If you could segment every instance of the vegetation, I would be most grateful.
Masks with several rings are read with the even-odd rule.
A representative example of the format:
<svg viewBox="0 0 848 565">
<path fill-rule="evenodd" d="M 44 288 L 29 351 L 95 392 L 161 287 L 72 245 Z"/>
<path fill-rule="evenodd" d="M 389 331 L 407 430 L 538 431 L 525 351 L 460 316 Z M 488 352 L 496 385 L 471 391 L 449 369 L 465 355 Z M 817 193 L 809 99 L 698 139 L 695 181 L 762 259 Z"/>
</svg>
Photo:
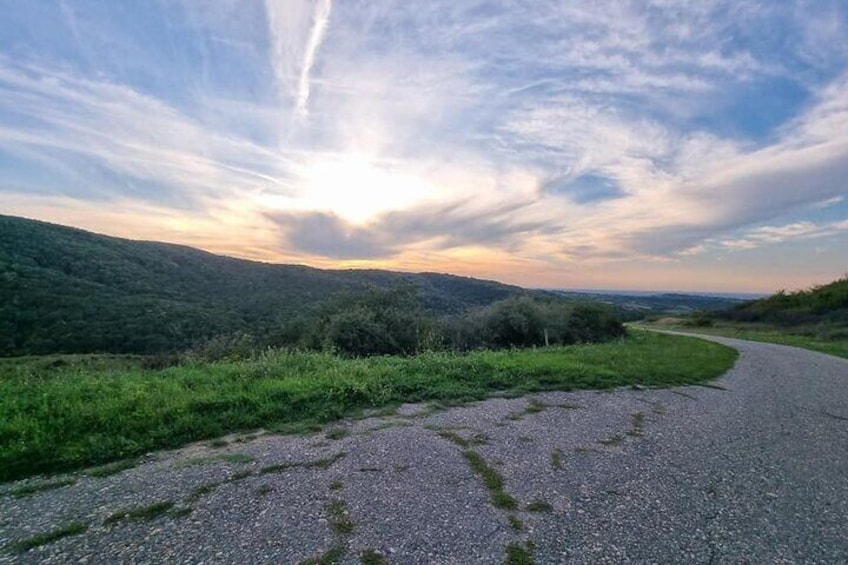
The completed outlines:
<svg viewBox="0 0 848 565">
<path fill-rule="evenodd" d="M 688 318 L 670 317 L 649 320 L 647 326 L 656 328 L 689 331 L 776 343 L 810 349 L 848 358 L 848 276 L 836 281 L 807 290 L 790 293 L 781 291 L 767 298 L 747 302 L 730 309 L 710 312 L 702 312 Z"/>
<path fill-rule="evenodd" d="M 88 525 L 81 522 L 75 522 L 47 533 L 39 534 L 10 544 L 9 548 L 17 552 L 24 552 L 29 550 L 61 539 L 70 536 L 82 534 L 88 530 Z"/>
<path fill-rule="evenodd" d="M 272 350 L 247 360 L 192 364 L 155 370 L 134 366 L 124 357 L 115 362 L 99 357 L 27 358 L 0 362 L 0 480 L 104 463 L 194 441 L 262 427 L 273 429 L 332 421 L 364 409 L 390 406 L 405 402 L 438 401 L 448 404 L 480 399 L 498 390 L 521 392 L 554 389 L 606 388 L 637 383 L 647 386 L 665 386 L 697 382 L 717 377 L 733 363 L 735 351 L 695 339 L 637 332 L 621 340 L 608 343 L 527 350 L 483 351 L 469 353 L 433 352 L 411 357 L 378 357 L 346 359 L 327 353 Z"/>
<path fill-rule="evenodd" d="M 342 292 L 357 292 L 371 287 L 383 289 L 405 285 L 413 288 L 424 310 L 439 315 L 465 312 L 527 291 L 500 283 L 432 273 L 410 274 L 369 270 L 328 271 L 293 265 L 274 265 L 222 257 L 183 246 L 119 239 L 52 224 L 0 215 L 0 310 L 0 356 L 98 352 L 147 354 L 182 350 L 219 336 L 248 336 L 242 341 L 260 345 L 280 345 L 298 341 L 307 323 L 328 296 Z"/>
</svg>

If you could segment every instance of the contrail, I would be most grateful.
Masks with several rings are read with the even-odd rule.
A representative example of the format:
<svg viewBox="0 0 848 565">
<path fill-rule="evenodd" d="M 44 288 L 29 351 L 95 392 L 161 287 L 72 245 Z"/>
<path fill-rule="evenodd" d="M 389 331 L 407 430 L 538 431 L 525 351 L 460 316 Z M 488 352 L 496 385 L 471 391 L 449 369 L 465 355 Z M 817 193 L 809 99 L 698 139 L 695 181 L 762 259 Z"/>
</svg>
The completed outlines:
<svg viewBox="0 0 848 565">
<path fill-rule="evenodd" d="M 308 102 L 310 94 L 310 73 L 315 61 L 316 55 L 325 35 L 332 6 L 332 0 L 318 0 L 315 7 L 312 26 L 305 47 L 297 91 L 296 110 L 297 115 L 305 118 L 308 114 Z"/>
</svg>

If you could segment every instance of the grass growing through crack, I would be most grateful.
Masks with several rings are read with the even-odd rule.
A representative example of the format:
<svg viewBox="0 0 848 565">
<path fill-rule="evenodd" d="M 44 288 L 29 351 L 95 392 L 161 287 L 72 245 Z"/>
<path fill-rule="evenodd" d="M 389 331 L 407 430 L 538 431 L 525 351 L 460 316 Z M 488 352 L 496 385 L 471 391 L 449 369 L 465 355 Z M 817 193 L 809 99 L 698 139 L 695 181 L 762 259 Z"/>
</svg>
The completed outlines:
<svg viewBox="0 0 848 565">
<path fill-rule="evenodd" d="M 636 383 L 652 387 L 694 383 L 717 377 L 730 367 L 736 356 L 734 350 L 696 339 L 634 331 L 620 342 L 528 350 L 484 351 L 461 354 L 437 352 L 411 357 L 384 357 L 345 359 L 326 353 L 276 351 L 249 360 L 178 366 L 156 370 L 124 365 L 107 369 L 94 363 L 51 367 L 25 359 L 0 363 L 0 481 L 94 465 L 245 430 L 316 431 L 324 424 L 365 410 L 411 402 L 438 402 L 449 405 L 482 399 L 500 390 L 518 394 L 544 390 L 605 389 Z"/>
<path fill-rule="evenodd" d="M 349 535 L 354 531 L 355 525 L 350 518 L 345 502 L 341 500 L 334 500 L 327 505 L 326 510 L 333 531 L 338 535 Z"/>
<path fill-rule="evenodd" d="M 114 524 L 123 520 L 144 521 L 151 520 L 167 514 L 176 505 L 171 501 L 166 501 L 147 506 L 127 509 L 122 510 L 112 514 L 104 520 L 104 525 Z"/>
<path fill-rule="evenodd" d="M 628 436 L 635 437 L 639 437 L 643 435 L 644 431 L 644 427 L 645 417 L 642 412 L 636 412 L 631 415 L 631 428 L 626 432 Z"/>
<path fill-rule="evenodd" d="M 471 468 L 481 479 L 488 490 L 493 504 L 495 507 L 507 510 L 515 510 L 517 507 L 517 501 L 510 495 L 503 490 L 504 484 L 502 476 L 496 470 L 492 468 L 480 454 L 470 449 L 466 449 L 463 453 Z"/>
<path fill-rule="evenodd" d="M 220 487 L 222 483 L 211 483 L 209 484 L 201 485 L 193 490 L 190 494 L 187 500 L 191 503 L 196 502 L 205 496 L 212 493 Z"/>
<path fill-rule="evenodd" d="M 348 549 L 342 544 L 338 544 L 333 546 L 325 552 L 317 556 L 302 561 L 300 565 L 335 565 L 341 561 Z"/>
<path fill-rule="evenodd" d="M 329 457 L 311 461 L 286 463 L 267 466 L 259 470 L 260 474 L 283 472 L 296 468 L 310 468 L 327 469 L 339 460 L 346 456 L 346 453 L 341 452 Z"/>
<path fill-rule="evenodd" d="M 506 565 L 533 565 L 534 563 L 532 556 L 533 546 L 532 542 L 528 542 L 524 545 L 513 543 L 509 544 L 506 549 L 507 553 L 506 562 L 505 560 Z"/>
<path fill-rule="evenodd" d="M 77 482 L 73 477 L 64 479 L 46 482 L 27 485 L 17 488 L 11 491 L 12 495 L 17 498 L 21 498 L 27 496 L 37 493 L 56 489 L 61 487 L 73 485 Z"/>
<path fill-rule="evenodd" d="M 389 565 L 389 563 L 382 554 L 374 550 L 366 550 L 360 553 L 360 562 L 364 565 Z"/>
<path fill-rule="evenodd" d="M 543 500 L 537 499 L 527 504 L 525 509 L 529 512 L 549 512 L 553 510 L 552 505 L 547 502 Z"/>
<path fill-rule="evenodd" d="M 175 464 L 175 468 L 182 468 L 200 465 L 206 465 L 221 462 L 225 462 L 237 464 L 245 464 L 254 462 L 255 458 L 249 455 L 241 453 L 233 453 L 231 454 L 225 454 L 203 457 L 199 457 L 191 458 L 179 461 Z"/>
<path fill-rule="evenodd" d="M 11 543 L 8 547 L 15 552 L 24 552 L 29 550 L 58 540 L 67 537 L 81 534 L 87 531 L 89 526 L 82 522 L 74 522 L 53 531 L 37 535 Z"/>
<path fill-rule="evenodd" d="M 551 454 L 551 466 L 555 469 L 562 469 L 562 461 L 563 453 L 561 449 L 555 447 Z"/>
<path fill-rule="evenodd" d="M 134 459 L 125 459 L 85 470 L 85 474 L 91 477 L 101 478 L 113 475 L 135 467 L 138 463 L 138 459 L 132 458 Z"/>
<path fill-rule="evenodd" d="M 517 516 L 510 514 L 508 517 L 508 521 L 511 528 L 515 531 L 520 532 L 524 530 L 524 524 Z"/>
<path fill-rule="evenodd" d="M 606 446 L 618 446 L 624 441 L 624 437 L 620 434 L 615 434 L 598 440 L 598 444 L 599 443 Z"/>
<path fill-rule="evenodd" d="M 337 440 L 342 439 L 348 436 L 349 434 L 348 430 L 342 427 L 336 427 L 329 430 L 325 435 L 326 438 L 332 440 Z"/>
</svg>

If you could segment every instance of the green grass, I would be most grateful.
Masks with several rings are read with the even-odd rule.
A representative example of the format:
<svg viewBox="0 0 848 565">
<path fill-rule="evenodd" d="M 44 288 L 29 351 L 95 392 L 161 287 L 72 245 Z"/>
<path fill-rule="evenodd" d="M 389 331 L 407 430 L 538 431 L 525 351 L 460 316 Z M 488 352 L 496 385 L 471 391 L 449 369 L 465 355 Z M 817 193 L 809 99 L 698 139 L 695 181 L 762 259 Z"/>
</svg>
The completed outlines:
<svg viewBox="0 0 848 565">
<path fill-rule="evenodd" d="M 502 476 L 493 468 L 491 467 L 481 455 L 475 451 L 467 449 L 463 453 L 471 468 L 481 479 L 486 487 L 489 491 L 492 503 L 495 507 L 507 510 L 513 510 L 517 509 L 517 501 L 503 489 L 504 485 Z"/>
<path fill-rule="evenodd" d="M 220 462 L 224 462 L 238 464 L 245 464 L 254 462 L 255 458 L 249 455 L 241 453 L 232 453 L 230 454 L 223 454 L 211 456 L 189 458 L 184 460 L 178 461 L 175 465 L 176 468 L 182 468 L 201 465 L 207 465 Z"/>
<path fill-rule="evenodd" d="M 527 542 L 526 546 L 518 543 L 511 543 L 506 547 L 507 556 L 505 561 L 506 565 L 533 565 L 534 561 L 532 555 L 533 546 L 532 542 Z"/>
<path fill-rule="evenodd" d="M 345 502 L 340 500 L 334 500 L 327 505 L 326 510 L 333 531 L 338 535 L 348 535 L 354 532 L 355 525 L 349 515 Z"/>
<path fill-rule="evenodd" d="M 101 478 L 113 475 L 135 467 L 138 463 L 138 459 L 132 458 L 117 461 L 85 470 L 85 474 L 91 477 Z"/>
<path fill-rule="evenodd" d="M 544 500 L 537 499 L 527 504 L 525 510 L 529 512 L 549 512 L 553 510 L 552 505 Z"/>
<path fill-rule="evenodd" d="M 563 454 L 561 449 L 555 447 L 551 454 L 551 466 L 555 469 L 562 469 L 563 465 L 562 462 Z"/>
<path fill-rule="evenodd" d="M 360 561 L 362 565 L 389 565 L 389 561 L 380 553 L 374 550 L 365 550 L 360 553 Z"/>
<path fill-rule="evenodd" d="M 769 324 L 757 323 L 739 323 L 720 321 L 716 321 L 713 326 L 705 327 L 695 327 L 683 324 L 682 318 L 679 323 L 641 323 L 637 326 L 652 329 L 676 331 L 688 333 L 713 335 L 786 345 L 802 348 L 825 353 L 844 358 L 848 358 L 848 338 L 844 337 L 846 330 L 839 332 L 827 330 L 821 331 L 814 326 L 806 328 L 781 328 Z M 830 337 L 831 332 L 840 337 Z"/>
<path fill-rule="evenodd" d="M 341 544 L 336 544 L 325 552 L 315 557 L 302 561 L 300 565 L 335 565 L 341 562 L 347 550 L 346 546 Z"/>
<path fill-rule="evenodd" d="M 22 486 L 11 491 L 12 495 L 17 498 L 20 498 L 41 492 L 52 490 L 66 486 L 74 485 L 77 481 L 75 478 L 67 478 L 58 480 L 32 484 Z"/>
<path fill-rule="evenodd" d="M 40 534 L 11 543 L 9 547 L 12 551 L 19 552 L 24 552 L 37 547 L 56 541 L 65 537 L 82 534 L 88 530 L 88 525 L 81 522 L 75 522 L 46 533 Z"/>
<path fill-rule="evenodd" d="M 121 510 L 111 515 L 104 520 L 104 525 L 114 524 L 124 520 L 141 521 L 151 520 L 167 514 L 175 506 L 174 502 L 166 501 L 146 506 Z"/>
<path fill-rule="evenodd" d="M 520 393 L 545 390 L 602 389 L 637 383 L 646 386 L 669 386 L 713 379 L 730 367 L 737 353 L 725 347 L 690 338 L 635 332 L 624 340 L 609 343 L 530 350 L 518 350 L 462 354 L 432 353 L 409 358 L 387 357 L 344 359 L 326 353 L 270 352 L 250 361 L 210 363 L 151 370 L 100 361 L 90 366 L 83 363 L 44 364 L 30 358 L 16 363 L 9 359 L 0 364 L 0 481 L 100 464 L 192 442 L 260 428 L 303 431 L 365 410 L 411 402 L 436 402 L 452 405 L 484 398 L 499 390 Z"/>
</svg>

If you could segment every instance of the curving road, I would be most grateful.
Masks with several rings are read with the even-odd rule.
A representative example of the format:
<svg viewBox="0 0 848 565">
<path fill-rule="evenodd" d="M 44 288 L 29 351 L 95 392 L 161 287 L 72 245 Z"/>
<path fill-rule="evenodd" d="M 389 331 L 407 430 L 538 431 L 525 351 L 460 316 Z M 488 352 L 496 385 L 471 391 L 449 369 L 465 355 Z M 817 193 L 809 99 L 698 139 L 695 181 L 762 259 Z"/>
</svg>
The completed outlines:
<svg viewBox="0 0 848 565">
<path fill-rule="evenodd" d="M 847 563 L 848 551 L 848 360 L 784 346 L 708 337 L 742 352 L 736 367 L 710 386 L 671 389 L 539 394 L 529 398 L 501 398 L 436 413 L 422 405 L 404 406 L 398 414 L 345 423 L 343 432 L 304 437 L 233 438 L 228 446 L 197 445 L 180 451 L 151 455 L 143 465 L 106 478 L 80 477 L 75 484 L 20 497 L 11 494 L 26 482 L 0 486 L 0 545 L 79 521 L 89 525 L 88 532 L 50 542 L 23 553 L 0 552 L 0 562 L 76 563 L 80 562 L 291 563 L 318 557 L 358 564 L 364 551 L 393 563 L 502 563 L 510 546 L 532 556 L 536 563 Z M 500 509 L 462 452 L 472 449 L 487 468 L 503 478 L 503 493 L 518 501 L 518 509 Z M 175 506 L 160 515 L 109 520 L 117 511 L 165 502 Z"/>
</svg>

